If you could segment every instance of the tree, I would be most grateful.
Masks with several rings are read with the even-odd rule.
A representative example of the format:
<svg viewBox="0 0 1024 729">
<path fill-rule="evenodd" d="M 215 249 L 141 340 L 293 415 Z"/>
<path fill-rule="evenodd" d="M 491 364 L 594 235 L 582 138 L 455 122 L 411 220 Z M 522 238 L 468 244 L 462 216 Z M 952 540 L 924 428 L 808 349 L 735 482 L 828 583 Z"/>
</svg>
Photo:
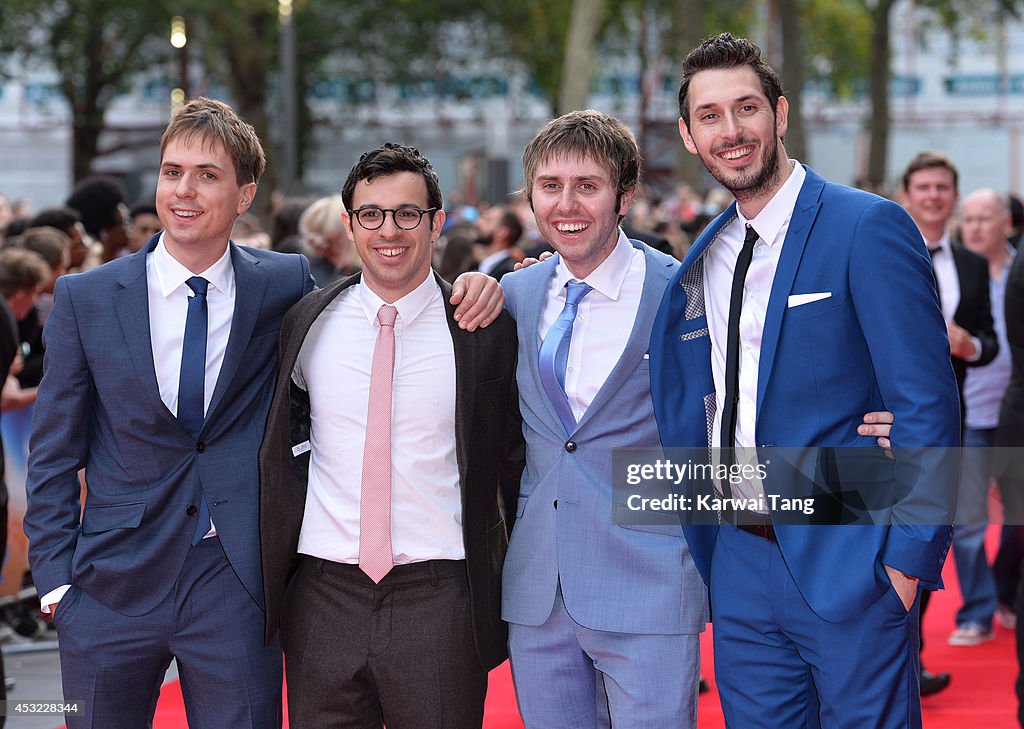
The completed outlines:
<svg viewBox="0 0 1024 729">
<path fill-rule="evenodd" d="M 586 107 L 595 71 L 595 62 L 596 49 L 603 23 L 606 7 L 606 0 L 574 0 L 565 45 L 565 57 L 561 78 L 556 115 Z"/>
<path fill-rule="evenodd" d="M 78 181 L 90 174 L 93 161 L 100 153 L 99 142 L 109 104 L 119 90 L 123 89 L 134 76 L 167 61 L 170 48 L 166 38 L 169 27 L 169 16 L 159 4 L 140 0 L 6 0 L 0 19 L 0 50 L 17 56 L 28 67 L 52 64 L 58 76 L 58 86 L 70 109 L 72 122 L 73 178 Z"/>
</svg>

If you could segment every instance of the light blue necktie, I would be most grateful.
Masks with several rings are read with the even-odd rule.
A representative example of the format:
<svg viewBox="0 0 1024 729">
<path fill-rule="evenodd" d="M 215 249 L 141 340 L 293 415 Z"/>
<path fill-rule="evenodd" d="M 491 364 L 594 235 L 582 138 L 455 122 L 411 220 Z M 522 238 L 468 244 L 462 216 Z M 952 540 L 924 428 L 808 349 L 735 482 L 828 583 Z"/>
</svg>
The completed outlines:
<svg viewBox="0 0 1024 729">
<path fill-rule="evenodd" d="M 185 281 L 194 294 L 188 300 L 178 392 L 177 419 L 182 426 L 194 439 L 199 437 L 205 418 L 205 402 L 204 398 L 208 323 L 207 290 L 209 282 L 204 278 L 196 276 Z M 197 523 L 192 540 L 193 545 L 197 545 L 210 530 L 211 519 L 205 495 L 201 494 Z"/>
<path fill-rule="evenodd" d="M 567 433 L 570 434 L 575 430 L 576 422 L 564 388 L 566 367 L 573 326 L 577 313 L 579 302 L 593 289 L 589 284 L 577 281 L 570 281 L 567 285 L 566 302 L 562 311 L 548 332 L 541 346 L 539 354 L 539 370 L 542 386 L 553 404 Z"/>
</svg>

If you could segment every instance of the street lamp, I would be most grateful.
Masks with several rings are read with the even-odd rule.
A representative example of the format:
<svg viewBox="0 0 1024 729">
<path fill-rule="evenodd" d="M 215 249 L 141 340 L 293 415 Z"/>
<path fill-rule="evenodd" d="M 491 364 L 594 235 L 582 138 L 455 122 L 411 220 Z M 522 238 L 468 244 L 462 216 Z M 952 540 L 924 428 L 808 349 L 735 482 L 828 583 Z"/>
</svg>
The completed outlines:
<svg viewBox="0 0 1024 729">
<path fill-rule="evenodd" d="M 179 74 L 179 86 L 173 89 L 171 93 L 172 108 L 178 108 L 184 104 L 188 97 L 188 69 L 187 38 L 185 21 L 182 16 L 174 16 L 171 20 L 171 27 L 170 42 L 173 47 L 178 50 Z"/>
<path fill-rule="evenodd" d="M 296 86 L 295 47 L 295 33 L 293 13 L 293 0 L 278 0 L 279 19 L 281 38 L 279 49 L 280 57 L 280 91 L 282 95 L 282 158 L 279 170 L 279 186 L 287 194 L 294 192 L 298 174 L 297 115 L 298 103 Z"/>
</svg>

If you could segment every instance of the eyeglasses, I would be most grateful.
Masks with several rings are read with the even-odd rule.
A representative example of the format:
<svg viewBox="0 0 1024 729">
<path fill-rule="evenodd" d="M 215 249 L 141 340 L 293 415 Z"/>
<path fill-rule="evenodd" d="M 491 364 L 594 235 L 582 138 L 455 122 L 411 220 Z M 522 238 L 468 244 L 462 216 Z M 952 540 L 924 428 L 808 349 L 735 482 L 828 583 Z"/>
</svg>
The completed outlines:
<svg viewBox="0 0 1024 729">
<path fill-rule="evenodd" d="M 425 214 L 433 214 L 437 210 L 436 206 L 426 210 L 415 207 L 404 207 L 397 209 L 384 209 L 373 206 L 365 206 L 352 211 L 356 219 L 363 228 L 369 230 L 376 230 L 382 227 L 385 221 L 387 213 L 391 213 L 395 225 L 402 230 L 412 230 L 417 228 Z"/>
</svg>

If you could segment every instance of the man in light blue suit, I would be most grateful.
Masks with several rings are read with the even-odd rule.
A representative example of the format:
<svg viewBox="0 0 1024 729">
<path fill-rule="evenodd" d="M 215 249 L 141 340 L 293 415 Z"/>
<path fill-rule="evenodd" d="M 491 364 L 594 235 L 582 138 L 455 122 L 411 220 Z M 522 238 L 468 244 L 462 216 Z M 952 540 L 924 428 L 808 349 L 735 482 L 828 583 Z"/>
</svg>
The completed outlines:
<svg viewBox="0 0 1024 729">
<path fill-rule="evenodd" d="M 573 112 L 550 122 L 529 144 L 524 155 L 526 188 L 540 231 L 560 255 L 503 278 L 507 307 L 517 321 L 519 344 L 517 381 L 528 455 L 503 575 L 502 617 L 510 623 L 509 647 L 520 710 L 527 728 L 589 729 L 610 722 L 613 727 L 694 727 L 698 677 L 698 635 L 705 623 L 705 593 L 679 525 L 618 526 L 613 520 L 612 453 L 616 448 L 660 446 L 652 412 L 647 351 L 652 323 L 662 294 L 678 263 L 641 243 L 627 239 L 618 226 L 631 205 L 639 183 L 640 156 L 634 136 L 622 123 L 597 111 Z"/>
<path fill-rule="evenodd" d="M 876 515 L 875 525 L 815 526 L 785 523 L 770 511 L 724 512 L 722 526 L 685 526 L 694 559 L 711 592 L 717 674 L 727 725 L 744 729 L 802 727 L 920 727 L 917 662 L 917 597 L 921 586 L 936 588 L 949 545 L 956 490 L 955 446 L 959 446 L 959 406 L 946 336 L 927 253 L 915 225 L 900 207 L 876 196 L 830 183 L 788 157 L 783 144 L 789 109 L 778 78 L 751 42 L 724 34 L 705 41 L 686 57 L 680 91 L 680 132 L 685 145 L 738 200 L 699 237 L 671 283 L 653 327 L 650 351 L 652 393 L 662 441 L 666 447 L 832 447 L 841 486 L 847 466 L 879 459 L 872 454 L 854 455 L 846 448 L 875 445 L 854 428 L 861 412 L 889 409 L 895 416 L 891 437 L 895 447 L 934 448 L 886 466 L 907 493 Z M 789 483 L 773 483 L 784 494 Z"/>
</svg>

